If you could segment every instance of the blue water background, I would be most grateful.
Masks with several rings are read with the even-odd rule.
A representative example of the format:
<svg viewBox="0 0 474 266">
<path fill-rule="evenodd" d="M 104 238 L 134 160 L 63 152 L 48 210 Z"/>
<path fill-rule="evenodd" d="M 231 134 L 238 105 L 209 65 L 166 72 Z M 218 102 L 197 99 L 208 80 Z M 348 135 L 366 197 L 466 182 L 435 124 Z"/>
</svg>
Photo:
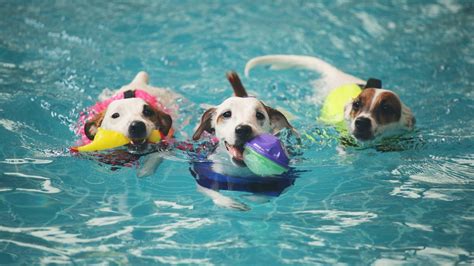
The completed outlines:
<svg viewBox="0 0 474 266">
<path fill-rule="evenodd" d="M 0 263 L 13 264 L 63 263 L 172 264 L 313 264 L 317 263 L 370 264 L 406 263 L 413 264 L 472 264 L 474 259 L 474 135 L 474 76 L 474 1 L 447 1 L 9 1 L 0 1 Z M 146 70 L 150 75 L 152 84 L 179 92 L 194 104 L 183 106 L 181 122 L 185 124 L 179 137 L 183 139 L 190 136 L 202 113 L 201 104 L 217 104 L 231 94 L 224 73 L 233 69 L 242 74 L 246 61 L 255 56 L 275 53 L 317 55 L 347 72 L 362 78 L 377 77 L 383 80 L 384 86 L 397 92 L 417 117 L 416 141 L 403 151 L 379 152 L 373 149 L 350 150 L 341 155 L 334 131 L 315 121 L 320 108 L 309 100 L 314 92 L 310 82 L 319 76 L 304 70 L 274 71 L 259 69 L 243 82 L 271 106 L 285 108 L 296 117 L 292 122 L 299 130 L 317 138 L 318 142 L 304 141 L 303 153 L 294 158 L 293 167 L 303 172 L 287 192 L 267 203 L 259 204 L 240 199 L 243 193 L 231 192 L 225 194 L 246 202 L 252 210 L 243 212 L 219 208 L 197 190 L 184 156 L 169 155 L 154 176 L 138 179 L 134 167 L 113 171 L 95 161 L 70 156 L 66 149 L 77 141 L 73 129 L 81 110 L 94 103 L 103 88 L 117 88 L 129 82 L 139 70 Z"/>
</svg>

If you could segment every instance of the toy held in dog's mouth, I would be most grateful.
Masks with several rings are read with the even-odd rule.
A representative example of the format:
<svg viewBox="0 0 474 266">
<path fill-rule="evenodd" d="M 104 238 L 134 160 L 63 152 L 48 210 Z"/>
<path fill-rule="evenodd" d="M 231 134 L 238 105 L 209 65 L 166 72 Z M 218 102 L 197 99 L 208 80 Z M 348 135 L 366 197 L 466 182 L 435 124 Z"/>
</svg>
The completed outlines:
<svg viewBox="0 0 474 266">
<path fill-rule="evenodd" d="M 77 152 L 93 152 L 105 150 L 112 149 L 123 146 L 129 144 L 141 144 L 140 141 L 130 139 L 124 135 L 118 132 L 101 128 L 99 127 L 93 141 L 90 143 L 82 146 L 72 147 L 71 150 Z M 145 139 L 141 142 L 159 143 L 163 138 L 163 134 L 158 130 L 153 130 L 149 137 L 145 141 Z"/>
<path fill-rule="evenodd" d="M 355 84 L 349 84 L 347 85 L 341 86 L 333 90 L 326 98 L 323 105 L 319 119 L 323 122 L 327 124 L 335 124 L 340 123 L 344 121 L 344 109 L 346 104 L 350 101 L 355 98 L 360 94 L 362 90 L 359 85 Z"/>
<path fill-rule="evenodd" d="M 336 124 L 344 122 L 344 109 L 346 104 L 357 97 L 361 93 L 363 89 L 368 88 L 382 88 L 382 83 L 380 79 L 371 78 L 367 80 L 366 86 L 355 84 L 349 84 L 343 85 L 331 91 L 324 101 L 323 105 L 319 119 L 323 122 L 327 124 Z"/>
<path fill-rule="evenodd" d="M 271 134 L 261 134 L 245 144 L 243 155 L 243 160 L 248 168 L 255 174 L 259 176 L 271 176 L 283 174 L 289 170 L 289 159 L 284 147 L 278 138 Z"/>
</svg>

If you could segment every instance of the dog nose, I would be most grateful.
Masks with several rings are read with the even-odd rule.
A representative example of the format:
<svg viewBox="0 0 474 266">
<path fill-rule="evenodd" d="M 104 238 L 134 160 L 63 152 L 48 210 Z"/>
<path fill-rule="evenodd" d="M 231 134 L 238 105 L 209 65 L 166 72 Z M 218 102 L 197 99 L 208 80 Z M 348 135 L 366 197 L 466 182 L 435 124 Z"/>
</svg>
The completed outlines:
<svg viewBox="0 0 474 266">
<path fill-rule="evenodd" d="M 137 139 L 146 137 L 146 126 L 144 122 L 140 121 L 133 121 L 130 125 L 128 130 L 130 138 L 135 138 Z"/>
<path fill-rule="evenodd" d="M 238 125 L 235 129 L 235 133 L 238 138 L 242 140 L 246 140 L 250 138 L 252 134 L 252 128 L 248 125 Z"/>
<path fill-rule="evenodd" d="M 371 120 L 369 118 L 361 117 L 359 118 L 357 118 L 355 122 L 355 126 L 357 130 L 364 131 L 369 130 L 371 127 Z"/>
</svg>

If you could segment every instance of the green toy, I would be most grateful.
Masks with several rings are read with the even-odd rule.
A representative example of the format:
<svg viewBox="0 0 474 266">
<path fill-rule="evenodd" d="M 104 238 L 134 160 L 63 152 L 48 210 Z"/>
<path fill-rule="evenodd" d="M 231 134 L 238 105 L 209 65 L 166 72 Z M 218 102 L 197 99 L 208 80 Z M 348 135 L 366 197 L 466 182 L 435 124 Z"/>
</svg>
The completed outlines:
<svg viewBox="0 0 474 266">
<path fill-rule="evenodd" d="M 261 134 L 248 142 L 245 146 L 244 153 L 243 152 L 244 161 L 248 168 L 255 174 L 259 176 L 273 176 L 283 174 L 289 170 L 289 159 L 285 149 L 279 139 L 275 136 L 271 134 Z"/>
</svg>

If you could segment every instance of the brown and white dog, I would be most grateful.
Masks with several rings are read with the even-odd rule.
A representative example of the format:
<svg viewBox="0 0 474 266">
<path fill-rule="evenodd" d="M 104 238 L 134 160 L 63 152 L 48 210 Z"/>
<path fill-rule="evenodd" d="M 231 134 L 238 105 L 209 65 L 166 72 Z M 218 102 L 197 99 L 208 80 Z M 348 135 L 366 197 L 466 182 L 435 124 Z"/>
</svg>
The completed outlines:
<svg viewBox="0 0 474 266">
<path fill-rule="evenodd" d="M 86 118 L 82 132 L 84 136 L 91 140 L 93 140 L 98 128 L 102 128 L 119 132 L 131 139 L 131 144 L 128 145 L 128 150 L 133 153 L 143 153 L 147 151 L 148 145 L 147 140 L 154 129 L 158 129 L 165 136 L 172 134 L 173 119 L 176 119 L 176 110 L 178 110 L 176 103 L 181 96 L 166 89 L 150 86 L 147 72 L 139 72 L 130 84 L 123 86 L 119 89 L 114 91 L 105 88 L 99 96 L 99 102 L 92 108 L 95 114 L 94 116 Z M 149 172 L 139 173 L 139 176 L 149 175 Z M 154 164 L 159 163 L 160 160 L 156 156 Z M 156 165 L 150 167 L 156 169 Z"/>
<path fill-rule="evenodd" d="M 330 64 L 316 57 L 291 55 L 268 55 L 254 58 L 248 61 L 245 68 L 245 73 L 247 76 L 251 69 L 259 65 L 269 65 L 273 69 L 298 68 L 302 68 L 311 70 L 321 74 L 321 78 L 314 83 L 315 89 L 315 101 L 320 103 L 331 91 L 341 86 L 349 84 L 356 84 L 360 86 L 362 90 L 360 94 L 355 98 L 348 101 L 343 110 L 349 133 L 358 140 L 364 142 L 392 135 L 400 134 L 404 131 L 410 131 L 414 129 L 415 119 L 410 109 L 402 102 L 397 94 L 392 91 L 381 88 L 381 82 L 372 78 L 367 82 L 343 72 Z"/>
<path fill-rule="evenodd" d="M 202 116 L 201 120 L 193 136 L 193 140 L 198 140 L 206 132 L 216 137 L 219 141 L 218 148 L 207 158 L 213 162 L 212 170 L 217 173 L 228 176 L 237 177 L 256 177 L 246 166 L 243 160 L 244 145 L 251 139 L 256 136 L 263 133 L 269 133 L 276 134 L 284 128 L 294 130 L 284 115 L 279 111 L 268 106 L 256 98 L 248 95 L 240 80 L 236 72 L 229 72 L 227 77 L 234 91 L 234 96 L 226 99 L 220 104 L 207 110 Z M 222 194 L 218 190 L 203 187 L 198 184 L 198 190 L 212 199 L 215 204 L 222 207 L 243 210 L 249 210 L 247 205 Z M 263 201 L 265 197 L 260 195 L 253 195 L 248 198 L 254 201 Z"/>
<path fill-rule="evenodd" d="M 234 92 L 234 96 L 226 99 L 222 103 L 215 107 L 210 108 L 204 113 L 198 126 L 193 136 L 193 140 L 198 140 L 204 132 L 214 135 L 219 139 L 219 145 L 222 150 L 226 150 L 232 163 L 238 170 L 239 176 L 246 175 L 245 166 L 243 159 L 243 152 L 245 143 L 256 136 L 265 133 L 269 133 L 276 134 L 284 128 L 293 129 L 284 115 L 279 111 L 266 105 L 261 101 L 254 97 L 248 95 L 240 80 L 239 76 L 234 72 L 229 72 L 227 77 L 233 88 Z"/>
</svg>

